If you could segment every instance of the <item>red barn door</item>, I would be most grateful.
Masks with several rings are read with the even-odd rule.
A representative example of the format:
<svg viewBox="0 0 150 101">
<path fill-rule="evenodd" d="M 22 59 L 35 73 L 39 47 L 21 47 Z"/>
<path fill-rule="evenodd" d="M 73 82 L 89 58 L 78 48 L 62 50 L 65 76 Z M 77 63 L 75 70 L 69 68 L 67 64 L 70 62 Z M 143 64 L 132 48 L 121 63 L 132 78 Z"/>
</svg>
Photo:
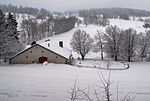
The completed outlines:
<svg viewBox="0 0 150 101">
<path fill-rule="evenodd" d="M 43 62 L 47 61 L 47 57 L 40 57 L 39 59 L 39 63 L 43 63 Z"/>
</svg>

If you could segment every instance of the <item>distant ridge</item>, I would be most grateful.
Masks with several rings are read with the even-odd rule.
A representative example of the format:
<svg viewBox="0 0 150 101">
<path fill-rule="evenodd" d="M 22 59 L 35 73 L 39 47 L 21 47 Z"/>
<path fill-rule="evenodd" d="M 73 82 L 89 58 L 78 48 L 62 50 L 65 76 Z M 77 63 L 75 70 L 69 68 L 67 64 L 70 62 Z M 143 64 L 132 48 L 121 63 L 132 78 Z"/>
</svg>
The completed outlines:
<svg viewBox="0 0 150 101">
<path fill-rule="evenodd" d="M 11 5 L 11 4 L 8 5 L 0 4 L 0 9 L 4 11 L 5 12 L 17 13 L 24 14 L 37 15 L 39 11 L 39 9 L 30 7 L 25 7 L 19 6 L 19 7 Z"/>
<path fill-rule="evenodd" d="M 107 18 L 117 18 L 118 16 L 121 17 L 126 16 L 130 16 L 145 17 L 150 16 L 150 11 L 137 9 L 125 8 L 93 8 L 91 9 L 87 9 L 79 10 L 79 16 L 83 17 L 91 15 L 93 16 L 102 15 L 102 14 Z"/>
</svg>

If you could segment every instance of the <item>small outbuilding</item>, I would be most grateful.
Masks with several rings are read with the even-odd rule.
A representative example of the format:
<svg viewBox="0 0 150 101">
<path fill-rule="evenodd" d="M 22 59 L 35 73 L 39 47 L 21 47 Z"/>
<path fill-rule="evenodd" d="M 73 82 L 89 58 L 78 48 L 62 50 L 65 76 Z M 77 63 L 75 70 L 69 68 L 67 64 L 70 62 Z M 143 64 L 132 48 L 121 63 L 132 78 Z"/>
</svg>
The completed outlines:
<svg viewBox="0 0 150 101">
<path fill-rule="evenodd" d="M 11 58 L 9 60 L 11 65 L 12 64 L 27 64 L 38 63 L 42 63 L 46 61 L 50 63 L 65 64 L 70 63 L 72 58 L 72 51 L 68 49 L 63 47 L 63 43 L 62 41 L 58 43 L 60 45 L 54 45 L 54 46 L 49 43 L 50 42 L 46 42 L 39 44 L 32 44 L 32 46 L 20 52 Z"/>
</svg>

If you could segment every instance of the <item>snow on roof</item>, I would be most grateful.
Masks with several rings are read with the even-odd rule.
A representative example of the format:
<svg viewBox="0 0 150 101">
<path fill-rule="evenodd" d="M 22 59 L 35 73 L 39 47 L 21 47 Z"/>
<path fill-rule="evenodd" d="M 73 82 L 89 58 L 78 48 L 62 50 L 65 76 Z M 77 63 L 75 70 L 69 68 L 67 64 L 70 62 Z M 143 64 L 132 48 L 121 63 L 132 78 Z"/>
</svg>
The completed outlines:
<svg viewBox="0 0 150 101">
<path fill-rule="evenodd" d="M 54 52 L 68 59 L 69 59 L 70 56 L 72 52 L 71 50 L 64 47 L 60 47 L 59 45 L 52 44 L 49 42 L 44 42 L 40 43 L 36 43 L 44 47 L 49 50 Z M 50 44 L 50 47 L 48 47 L 48 44 Z"/>
<path fill-rule="evenodd" d="M 69 58 L 72 53 L 73 52 L 69 49 L 64 47 L 60 47 L 59 45 L 54 45 L 49 43 L 50 45 L 50 47 L 48 47 L 48 42 L 43 42 L 35 44 L 38 45 L 42 46 L 47 49 L 54 52 L 54 53 L 59 54 L 59 55 L 64 57 L 68 59 L 69 59 Z M 9 59 L 11 59 L 22 53 L 27 50 L 33 47 L 29 45 L 26 45 L 26 48 L 13 56 Z M 34 45 L 33 44 L 33 46 L 34 46 Z"/>
</svg>

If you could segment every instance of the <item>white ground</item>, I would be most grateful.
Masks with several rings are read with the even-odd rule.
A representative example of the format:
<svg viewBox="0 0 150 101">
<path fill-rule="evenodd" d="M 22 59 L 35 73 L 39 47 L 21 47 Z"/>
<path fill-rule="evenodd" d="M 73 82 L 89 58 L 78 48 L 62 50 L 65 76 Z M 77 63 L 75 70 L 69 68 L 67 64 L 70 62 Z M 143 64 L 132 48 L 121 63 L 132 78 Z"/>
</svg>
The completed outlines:
<svg viewBox="0 0 150 101">
<path fill-rule="evenodd" d="M 73 86 L 75 79 L 78 75 L 78 86 L 82 87 L 93 86 L 99 82 L 99 79 L 97 73 L 98 69 L 92 68 L 80 68 L 72 66 L 67 65 L 49 64 L 46 66 L 39 64 L 22 65 L 24 64 L 20 65 L 0 65 L 0 101 L 69 101 L 68 96 L 69 98 L 69 94 L 66 92 L 69 91 L 71 86 Z M 116 91 L 116 83 L 119 79 L 119 94 L 124 96 L 129 92 L 130 92 L 132 96 L 136 95 L 135 101 L 149 101 L 150 97 L 150 78 L 149 80 L 150 72 L 150 63 L 139 63 L 133 62 L 135 63 L 130 63 L 131 67 L 127 70 L 117 71 L 112 71 L 111 73 L 112 81 L 114 81 L 111 90 L 114 96 L 112 97 L 115 97 Z M 96 32 L 96 30 L 100 30 L 103 32 L 105 31 L 106 27 L 101 27 L 93 25 L 89 25 L 86 28 L 84 24 L 80 26 L 75 28 L 68 32 L 39 41 L 42 44 L 47 39 L 51 39 L 50 44 L 57 45 L 59 41 L 63 41 L 64 43 L 64 47 L 71 49 L 69 44 L 73 34 L 77 29 L 83 29 L 85 30 L 93 37 Z M 133 28 L 137 29 L 137 32 L 144 32 L 147 30 L 142 27 L 143 23 L 142 22 L 134 21 L 130 21 L 114 19 L 110 19 L 110 20 L 111 25 L 119 25 L 117 26 L 124 29 L 129 28 Z M 106 64 L 106 61 L 102 62 L 99 63 L 101 64 L 96 63 L 93 61 L 85 61 L 81 63 L 84 64 L 88 64 L 91 66 L 95 65 L 94 64 L 98 65 L 102 65 Z M 90 53 L 85 57 L 88 58 L 100 58 L 98 54 L 94 53 Z M 105 77 L 107 77 L 108 71 L 104 70 L 101 71 L 104 73 Z M 74 51 L 73 54 L 75 58 L 79 56 Z M 116 63 L 115 62 L 115 67 L 119 67 L 121 66 Z"/>
<path fill-rule="evenodd" d="M 119 62 L 104 60 L 104 61 L 93 59 L 89 60 L 91 59 L 81 60 L 77 60 L 77 59 L 73 61 L 72 64 L 81 68 L 83 67 L 86 68 L 86 67 L 89 68 L 95 68 L 104 69 L 109 68 L 115 70 L 113 69 L 118 69 L 116 70 L 121 69 L 122 70 L 128 68 L 128 64 L 124 62 Z"/>
<path fill-rule="evenodd" d="M 100 69 L 88 68 L 80 68 L 72 66 L 67 65 L 51 64 L 46 65 L 48 66 L 44 66 L 41 64 L 32 64 L 28 65 L 10 65 L 0 66 L 0 101 L 69 101 L 68 96 L 69 98 L 69 93 L 68 95 L 67 91 L 70 91 L 70 87 L 73 86 L 75 80 L 78 75 L 78 86 L 82 88 L 89 86 L 95 86 L 95 84 L 98 84 L 99 80 L 97 72 Z M 136 97 L 134 101 L 149 101 L 150 97 L 150 78 L 149 80 L 150 63 L 140 63 L 136 62 L 138 63 L 131 63 L 130 66 L 131 66 L 129 70 L 113 71 L 111 73 L 111 78 L 114 82 L 111 87 L 112 87 L 111 91 L 113 95 L 111 96 L 115 97 L 116 91 L 116 86 L 118 79 L 119 81 L 119 90 L 120 98 L 123 94 L 124 96 L 129 92 L 130 92 L 132 97 L 136 95 Z M 108 74 L 108 71 L 104 70 L 101 70 L 104 74 L 106 78 Z"/>
</svg>

